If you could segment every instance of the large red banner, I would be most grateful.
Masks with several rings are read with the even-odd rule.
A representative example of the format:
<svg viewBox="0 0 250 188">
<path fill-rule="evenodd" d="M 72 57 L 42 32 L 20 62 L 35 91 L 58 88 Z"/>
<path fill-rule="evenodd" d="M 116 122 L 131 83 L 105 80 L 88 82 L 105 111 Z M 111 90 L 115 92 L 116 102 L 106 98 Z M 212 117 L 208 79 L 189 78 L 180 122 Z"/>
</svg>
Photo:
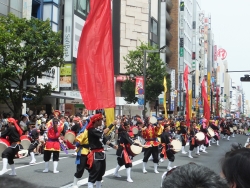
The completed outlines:
<svg viewBox="0 0 250 188">
<path fill-rule="evenodd" d="M 189 101 L 189 95 L 188 80 L 188 76 L 189 72 L 188 70 L 188 66 L 186 65 L 184 72 L 183 78 L 184 76 L 184 81 L 186 89 L 186 125 L 189 126 L 190 126 L 190 115 L 189 108 L 190 110 L 189 104 L 190 106 Z"/>
<path fill-rule="evenodd" d="M 111 108 L 115 107 L 114 79 L 113 52 L 112 38 L 111 15 L 111 0 L 90 0 L 90 12 L 85 23 L 81 36 L 78 49 L 77 62 L 77 71 L 78 87 L 82 97 L 83 102 L 88 110 L 91 110 L 107 108 Z"/>
<path fill-rule="evenodd" d="M 203 114 L 204 112 L 204 116 L 208 121 L 206 122 L 209 122 L 210 118 L 210 108 L 207 96 L 206 88 L 205 84 L 205 80 L 203 78 L 202 85 L 202 97 L 204 101 L 204 109 Z"/>
</svg>

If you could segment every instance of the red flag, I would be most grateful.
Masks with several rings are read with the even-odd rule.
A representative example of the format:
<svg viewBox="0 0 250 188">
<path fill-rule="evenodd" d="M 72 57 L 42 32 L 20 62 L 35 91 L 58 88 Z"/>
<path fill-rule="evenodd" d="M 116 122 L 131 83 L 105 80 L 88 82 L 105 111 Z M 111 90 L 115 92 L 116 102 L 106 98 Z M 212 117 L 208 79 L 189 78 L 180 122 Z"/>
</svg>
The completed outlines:
<svg viewBox="0 0 250 188">
<path fill-rule="evenodd" d="M 78 49 L 77 64 L 77 71 L 78 87 L 82 97 L 83 102 L 88 110 L 93 110 L 107 108 L 115 108 L 114 77 L 113 54 L 112 36 L 111 17 L 111 0 L 90 0 L 90 12 L 83 28 L 80 40 Z"/>
<path fill-rule="evenodd" d="M 204 100 L 204 116 L 207 120 L 208 123 L 210 119 L 210 109 L 208 100 L 207 95 L 205 83 L 205 81 L 203 78 L 202 85 L 202 97 Z"/>
<path fill-rule="evenodd" d="M 188 66 L 186 65 L 184 72 L 183 78 L 184 76 L 184 81 L 186 89 L 186 125 L 189 126 L 190 126 L 190 122 L 189 109 L 189 104 L 190 106 L 189 101 L 189 95 L 188 88 L 189 90 L 188 85 L 188 76 L 189 72 L 188 70 Z"/>
</svg>

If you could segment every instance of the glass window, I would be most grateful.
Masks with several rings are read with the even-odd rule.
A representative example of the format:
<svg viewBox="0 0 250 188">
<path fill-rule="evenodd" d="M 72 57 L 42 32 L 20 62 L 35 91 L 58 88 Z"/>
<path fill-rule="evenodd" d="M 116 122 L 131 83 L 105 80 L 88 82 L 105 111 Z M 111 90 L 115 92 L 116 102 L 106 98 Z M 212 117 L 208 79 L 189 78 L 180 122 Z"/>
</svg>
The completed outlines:
<svg viewBox="0 0 250 188">
<path fill-rule="evenodd" d="M 8 14 L 8 10 L 7 5 L 4 5 L 0 3 L 0 14 L 7 15 Z"/>
<path fill-rule="evenodd" d="M 43 11 L 44 9 L 43 14 L 43 20 L 47 20 L 47 19 L 51 20 L 52 9 L 52 5 L 50 4 L 44 4 L 43 8 L 44 6 Z"/>
<path fill-rule="evenodd" d="M 53 5 L 53 14 L 52 21 L 56 23 L 58 23 L 58 8 L 57 7 Z"/>
<path fill-rule="evenodd" d="M 9 0 L 0 0 L 0 5 L 2 3 L 3 4 L 8 5 L 9 4 Z M 1 7 L 2 6 L 0 6 L 0 7 Z"/>
<path fill-rule="evenodd" d="M 76 8 L 78 12 L 85 16 L 87 16 L 89 12 L 89 6 L 90 0 L 77 0 L 77 2 L 75 3 L 77 7 L 78 8 Z"/>
<path fill-rule="evenodd" d="M 11 0 L 10 3 L 10 7 L 16 10 L 21 12 L 22 10 L 22 0 Z"/>
<path fill-rule="evenodd" d="M 54 23 L 52 23 L 52 31 L 57 32 L 58 30 L 58 25 Z"/>
<path fill-rule="evenodd" d="M 151 32 L 155 34 L 156 35 L 157 35 L 158 27 L 157 29 L 158 25 L 158 24 L 156 20 L 152 19 L 151 20 Z"/>
<path fill-rule="evenodd" d="M 52 3 L 53 2 L 57 4 L 60 2 L 57 0 L 43 0 L 43 2 L 51 2 Z"/>
</svg>

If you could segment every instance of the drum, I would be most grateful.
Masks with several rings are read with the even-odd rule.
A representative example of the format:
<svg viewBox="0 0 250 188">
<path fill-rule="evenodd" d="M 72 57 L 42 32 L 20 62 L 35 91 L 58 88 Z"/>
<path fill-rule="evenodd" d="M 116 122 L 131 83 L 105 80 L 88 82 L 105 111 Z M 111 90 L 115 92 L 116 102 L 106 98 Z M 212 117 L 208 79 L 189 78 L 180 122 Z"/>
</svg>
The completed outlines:
<svg viewBox="0 0 250 188">
<path fill-rule="evenodd" d="M 173 140 L 172 139 L 171 144 L 173 147 L 172 149 L 176 152 L 179 152 L 180 151 L 182 147 L 182 143 L 178 140 Z"/>
<path fill-rule="evenodd" d="M 133 128 L 132 126 L 132 131 L 134 135 L 137 135 L 139 131 L 139 130 L 135 125 Z"/>
<path fill-rule="evenodd" d="M 237 131 L 237 126 L 233 126 L 233 130 L 236 131 Z"/>
<path fill-rule="evenodd" d="M 199 132 L 195 134 L 195 140 L 198 145 L 200 145 L 204 144 L 205 140 L 205 134 L 203 132 Z"/>
<path fill-rule="evenodd" d="M 149 121 L 152 125 L 153 124 L 157 123 L 157 118 L 153 116 L 152 115 L 149 119 Z"/>
<path fill-rule="evenodd" d="M 0 138 L 0 159 L 2 155 L 1 155 L 4 150 L 8 147 L 10 146 L 10 142 L 7 140 L 3 138 Z"/>
<path fill-rule="evenodd" d="M 141 153 L 142 151 L 142 147 L 132 144 L 130 147 L 131 148 L 127 148 L 131 151 L 128 152 L 133 156 L 135 156 Z M 140 143 L 139 140 L 135 140 L 134 142 L 136 143 Z"/>
<path fill-rule="evenodd" d="M 208 132 L 207 133 L 210 138 L 211 136 L 211 138 L 215 136 L 214 130 L 210 127 L 209 126 L 207 130 Z"/>
<path fill-rule="evenodd" d="M 73 144 L 76 137 L 76 136 L 75 132 L 68 130 L 65 135 L 64 137 L 66 141 L 67 140 L 71 143 Z"/>
<path fill-rule="evenodd" d="M 22 135 L 20 138 L 21 142 L 21 146 L 22 145 L 24 150 L 28 150 L 29 147 L 31 143 L 30 137 L 29 139 L 28 135 Z"/>
<path fill-rule="evenodd" d="M 232 133 L 234 132 L 234 129 L 230 127 L 229 129 L 231 134 Z"/>
</svg>

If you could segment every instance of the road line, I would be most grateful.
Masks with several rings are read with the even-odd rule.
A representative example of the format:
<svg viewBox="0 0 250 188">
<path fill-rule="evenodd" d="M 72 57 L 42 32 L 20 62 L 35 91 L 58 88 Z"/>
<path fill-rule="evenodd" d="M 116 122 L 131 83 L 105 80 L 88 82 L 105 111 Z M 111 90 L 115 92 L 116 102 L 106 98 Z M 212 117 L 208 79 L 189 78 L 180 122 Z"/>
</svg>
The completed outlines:
<svg viewBox="0 0 250 188">
<path fill-rule="evenodd" d="M 84 185 L 88 183 L 88 178 L 85 178 L 83 179 L 79 181 L 78 181 L 77 185 L 80 186 Z M 103 177 L 113 174 L 116 168 L 112 168 L 114 169 L 107 170 L 104 175 Z M 142 159 L 139 159 L 139 160 L 132 162 L 133 166 L 135 166 L 142 163 Z M 66 185 L 59 188 L 69 188 L 73 186 L 73 183 Z M 120 171 L 125 169 L 125 166 L 123 166 L 118 170 Z"/>
</svg>

